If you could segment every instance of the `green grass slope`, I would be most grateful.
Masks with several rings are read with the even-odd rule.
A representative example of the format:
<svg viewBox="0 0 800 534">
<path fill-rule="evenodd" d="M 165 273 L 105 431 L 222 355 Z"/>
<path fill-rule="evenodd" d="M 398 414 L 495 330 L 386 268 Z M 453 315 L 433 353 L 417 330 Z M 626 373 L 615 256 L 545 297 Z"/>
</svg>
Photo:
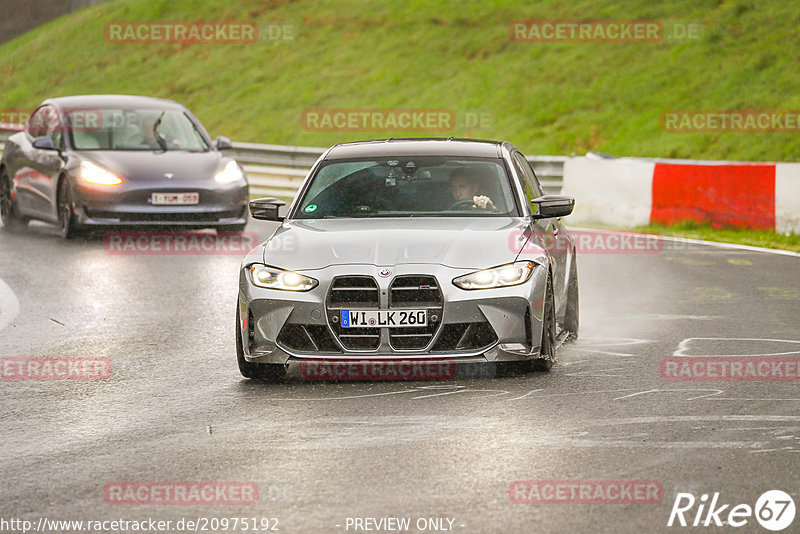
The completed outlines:
<svg viewBox="0 0 800 534">
<path fill-rule="evenodd" d="M 435 1 L 299 0 L 295 1 L 115 0 L 54 21 L 0 47 L 0 111 L 32 107 L 46 97 L 73 94 L 106 93 L 143 94 L 176 99 L 194 111 L 214 135 L 223 134 L 239 141 L 324 146 L 343 141 L 390 136 L 447 135 L 508 139 L 530 154 L 583 154 L 590 149 L 620 155 L 792 162 L 800 155 L 799 133 L 669 133 L 662 130 L 661 114 L 670 110 L 800 109 L 797 29 L 800 25 L 800 12 L 795 4 L 781 0 L 687 0 L 661 4 L 647 0 L 592 0 L 539 2 L 470 0 Z M 677 43 L 547 43 L 511 42 L 508 24 L 524 19 L 634 19 L 699 22 L 703 29 L 701 38 Z M 259 24 L 288 20 L 298 26 L 297 39 L 282 43 L 222 44 L 138 44 L 106 42 L 104 25 L 111 21 L 201 20 L 252 20 Z M 473 129 L 461 124 L 445 132 L 326 132 L 305 130 L 300 123 L 304 110 L 321 108 L 352 109 L 448 109 L 461 120 L 468 113 L 481 112 L 490 118 L 488 126 Z"/>
</svg>

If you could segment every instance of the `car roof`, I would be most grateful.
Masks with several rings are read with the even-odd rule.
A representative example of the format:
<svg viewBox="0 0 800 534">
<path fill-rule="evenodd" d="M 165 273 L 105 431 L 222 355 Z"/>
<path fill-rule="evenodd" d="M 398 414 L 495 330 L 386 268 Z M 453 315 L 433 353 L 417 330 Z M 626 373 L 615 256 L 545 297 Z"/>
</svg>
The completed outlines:
<svg viewBox="0 0 800 534">
<path fill-rule="evenodd" d="M 47 99 L 42 104 L 50 104 L 60 108 L 150 108 L 184 110 L 183 106 L 172 100 L 141 96 L 129 95 L 81 95 L 77 96 L 67 96 Z"/>
<path fill-rule="evenodd" d="M 501 158 L 501 149 L 505 146 L 513 148 L 510 143 L 497 141 L 472 139 L 448 138 L 391 138 L 386 139 L 337 144 L 327 152 L 325 159 L 341 159 L 401 156 L 457 156 Z"/>
</svg>

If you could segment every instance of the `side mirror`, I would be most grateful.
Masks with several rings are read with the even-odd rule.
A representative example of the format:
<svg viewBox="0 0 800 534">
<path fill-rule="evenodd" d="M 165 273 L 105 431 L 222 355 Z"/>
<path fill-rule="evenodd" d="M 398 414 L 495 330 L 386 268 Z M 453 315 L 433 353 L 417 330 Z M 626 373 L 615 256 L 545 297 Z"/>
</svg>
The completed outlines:
<svg viewBox="0 0 800 534">
<path fill-rule="evenodd" d="M 53 144 L 51 139 L 45 136 L 43 137 L 39 137 L 34 139 L 32 145 L 35 148 L 45 150 L 54 150 L 56 149 Z"/>
<path fill-rule="evenodd" d="M 282 200 L 270 197 L 251 200 L 249 204 L 250 213 L 254 219 L 263 220 L 276 221 L 281 222 L 285 218 L 278 215 L 279 208 L 287 204 Z"/>
<path fill-rule="evenodd" d="M 232 149 L 233 145 L 232 141 L 228 138 L 223 136 L 218 136 L 216 140 L 216 146 L 217 150 L 223 150 Z"/>
<path fill-rule="evenodd" d="M 535 219 L 541 219 L 567 216 L 573 212 L 575 202 L 574 197 L 558 195 L 545 195 L 531 200 L 532 216 Z"/>
</svg>

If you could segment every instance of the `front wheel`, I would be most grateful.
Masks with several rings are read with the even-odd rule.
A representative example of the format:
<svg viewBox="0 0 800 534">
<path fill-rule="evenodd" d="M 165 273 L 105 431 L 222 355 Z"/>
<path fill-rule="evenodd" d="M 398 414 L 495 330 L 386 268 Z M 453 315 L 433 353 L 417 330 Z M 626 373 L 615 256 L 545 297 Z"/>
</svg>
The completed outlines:
<svg viewBox="0 0 800 534">
<path fill-rule="evenodd" d="M 570 276 L 568 285 L 566 309 L 564 327 L 568 334 L 567 341 L 574 341 L 578 339 L 579 321 L 579 297 L 576 258 L 573 255 L 572 265 L 570 271 Z"/>
<path fill-rule="evenodd" d="M 549 371 L 555 361 L 556 356 L 555 352 L 556 344 L 556 319 L 554 295 L 552 284 L 552 278 L 548 275 L 545 298 L 540 356 L 532 361 L 534 370 Z"/>
<path fill-rule="evenodd" d="M 551 278 L 548 276 L 546 288 L 542 326 L 542 334 L 540 346 L 540 353 L 538 357 L 532 359 L 516 362 L 509 362 L 504 364 L 500 367 L 502 375 L 515 372 L 528 373 L 536 371 L 549 371 L 555 361 L 556 333 L 556 315 L 555 310 L 554 295 Z"/>
<path fill-rule="evenodd" d="M 247 361 L 244 356 L 244 352 L 242 344 L 241 327 L 241 322 L 239 312 L 239 308 L 237 305 L 236 318 L 236 343 L 237 361 L 240 372 L 245 378 L 252 379 L 258 379 L 267 382 L 279 382 L 285 377 L 286 369 L 283 365 L 275 364 L 264 364 Z"/>
<path fill-rule="evenodd" d="M 19 217 L 17 213 L 12 191 L 11 186 L 11 180 L 4 170 L 0 176 L 0 219 L 3 224 L 3 229 L 8 230 L 14 230 L 21 226 L 27 221 Z"/>
<path fill-rule="evenodd" d="M 62 178 L 58 186 L 58 210 L 59 232 L 62 238 L 69 239 L 78 235 L 80 229 L 75 217 L 74 208 L 74 198 L 72 192 L 71 186 L 66 178 Z"/>
</svg>

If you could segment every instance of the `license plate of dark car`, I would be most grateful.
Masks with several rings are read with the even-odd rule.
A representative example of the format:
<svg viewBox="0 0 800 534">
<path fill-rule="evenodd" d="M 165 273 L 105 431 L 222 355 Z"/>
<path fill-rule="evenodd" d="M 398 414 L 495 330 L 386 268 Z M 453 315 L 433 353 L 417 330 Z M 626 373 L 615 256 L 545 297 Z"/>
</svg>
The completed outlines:
<svg viewBox="0 0 800 534">
<path fill-rule="evenodd" d="M 182 193 L 152 193 L 150 199 L 152 205 L 194 205 L 199 203 L 199 193 L 195 192 L 186 192 Z"/>
<path fill-rule="evenodd" d="M 427 314 L 426 310 L 341 310 L 341 327 L 412 327 L 427 326 Z"/>
</svg>

